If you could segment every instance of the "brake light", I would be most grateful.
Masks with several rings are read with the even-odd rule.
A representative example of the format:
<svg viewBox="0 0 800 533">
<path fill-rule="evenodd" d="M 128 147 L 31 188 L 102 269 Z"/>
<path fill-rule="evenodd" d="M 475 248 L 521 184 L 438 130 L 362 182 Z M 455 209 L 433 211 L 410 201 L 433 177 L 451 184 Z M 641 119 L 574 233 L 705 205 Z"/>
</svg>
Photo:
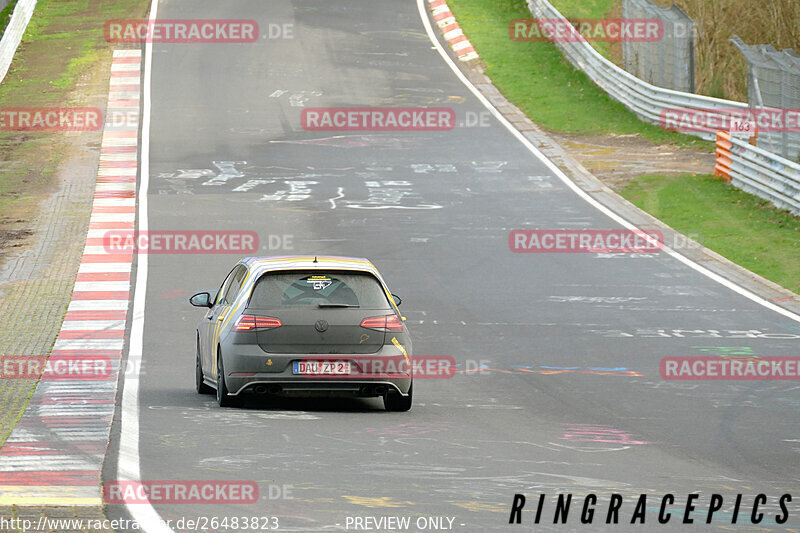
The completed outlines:
<svg viewBox="0 0 800 533">
<path fill-rule="evenodd" d="M 389 314 L 389 315 L 370 317 L 363 320 L 360 325 L 365 328 L 386 331 L 394 331 L 396 332 L 403 331 L 403 322 L 394 314 Z"/>
<path fill-rule="evenodd" d="M 250 315 L 242 315 L 237 321 L 235 325 L 235 330 L 240 331 L 250 331 L 258 329 L 269 329 L 281 327 L 282 323 L 279 319 L 271 317 L 266 317 Z"/>
</svg>

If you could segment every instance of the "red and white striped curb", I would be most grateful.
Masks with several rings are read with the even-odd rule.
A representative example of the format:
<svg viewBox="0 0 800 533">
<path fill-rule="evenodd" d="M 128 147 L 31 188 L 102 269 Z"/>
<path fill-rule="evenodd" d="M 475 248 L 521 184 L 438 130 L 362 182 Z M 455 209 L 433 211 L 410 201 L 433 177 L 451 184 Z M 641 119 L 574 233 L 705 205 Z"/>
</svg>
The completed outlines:
<svg viewBox="0 0 800 533">
<path fill-rule="evenodd" d="M 110 230 L 133 230 L 135 223 L 141 50 L 116 50 L 113 55 L 108 102 L 91 216 L 84 251 L 66 316 L 49 358 L 50 363 L 63 359 L 74 363 L 103 361 L 111 371 L 99 376 L 66 376 L 46 371 L 40 380 L 25 412 L 0 451 L 0 505 L 34 506 L 39 505 L 102 505 L 100 474 L 107 447 L 113 415 L 129 305 L 131 268 L 134 252 L 108 253 L 103 245 L 103 235 Z"/>
<path fill-rule="evenodd" d="M 446 0 L 429 0 L 430 6 L 434 20 L 442 33 L 445 39 L 450 45 L 460 61 L 464 62 L 480 58 L 479 56 L 469 41 L 456 21 L 455 17 L 447 5 Z"/>
</svg>

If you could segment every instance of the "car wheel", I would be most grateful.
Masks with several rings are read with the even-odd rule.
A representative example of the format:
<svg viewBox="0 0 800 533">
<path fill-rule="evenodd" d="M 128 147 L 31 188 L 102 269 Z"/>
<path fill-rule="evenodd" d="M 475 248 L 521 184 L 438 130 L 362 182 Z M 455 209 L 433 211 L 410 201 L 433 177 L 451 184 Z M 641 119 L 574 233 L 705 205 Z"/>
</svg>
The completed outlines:
<svg viewBox="0 0 800 533">
<path fill-rule="evenodd" d="M 214 389 L 205 383 L 203 373 L 201 360 L 199 348 L 199 343 L 198 343 L 196 359 L 196 390 L 198 394 L 206 395 L 214 393 Z"/>
<path fill-rule="evenodd" d="M 402 412 L 410 410 L 413 398 L 413 383 L 408 392 L 408 396 L 403 396 L 396 392 L 388 391 L 384 397 L 384 406 L 387 411 Z"/>
<path fill-rule="evenodd" d="M 241 398 L 237 396 L 230 396 L 225 381 L 225 376 L 221 354 L 218 350 L 217 361 L 217 368 L 218 372 L 216 393 L 218 404 L 222 407 L 237 407 L 241 405 Z"/>
</svg>

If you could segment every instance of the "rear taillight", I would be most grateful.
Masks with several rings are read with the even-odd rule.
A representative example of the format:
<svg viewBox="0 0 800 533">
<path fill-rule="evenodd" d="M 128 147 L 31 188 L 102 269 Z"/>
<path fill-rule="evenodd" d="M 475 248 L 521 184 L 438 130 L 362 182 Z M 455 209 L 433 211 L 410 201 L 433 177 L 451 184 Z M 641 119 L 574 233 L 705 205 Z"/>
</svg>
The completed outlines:
<svg viewBox="0 0 800 533">
<path fill-rule="evenodd" d="M 363 320 L 360 325 L 365 328 L 386 331 L 397 331 L 395 332 L 403 331 L 403 323 L 395 314 L 380 316 L 370 317 Z"/>
<path fill-rule="evenodd" d="M 240 331 L 250 331 L 258 329 L 269 329 L 281 327 L 282 323 L 279 319 L 271 317 L 256 316 L 250 315 L 242 315 L 237 321 L 235 325 L 235 330 Z"/>
</svg>

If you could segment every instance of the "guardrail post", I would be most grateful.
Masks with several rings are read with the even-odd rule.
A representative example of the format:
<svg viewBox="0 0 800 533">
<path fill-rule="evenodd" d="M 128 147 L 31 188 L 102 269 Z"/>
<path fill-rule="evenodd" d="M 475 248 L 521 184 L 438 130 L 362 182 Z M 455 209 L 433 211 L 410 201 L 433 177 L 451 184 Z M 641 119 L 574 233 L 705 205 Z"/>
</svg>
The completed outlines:
<svg viewBox="0 0 800 533">
<path fill-rule="evenodd" d="M 731 149 L 733 145 L 730 134 L 723 131 L 717 131 L 716 138 L 716 161 L 714 173 L 714 177 L 721 177 L 727 182 L 731 180 L 730 172 L 731 158 Z"/>
</svg>

